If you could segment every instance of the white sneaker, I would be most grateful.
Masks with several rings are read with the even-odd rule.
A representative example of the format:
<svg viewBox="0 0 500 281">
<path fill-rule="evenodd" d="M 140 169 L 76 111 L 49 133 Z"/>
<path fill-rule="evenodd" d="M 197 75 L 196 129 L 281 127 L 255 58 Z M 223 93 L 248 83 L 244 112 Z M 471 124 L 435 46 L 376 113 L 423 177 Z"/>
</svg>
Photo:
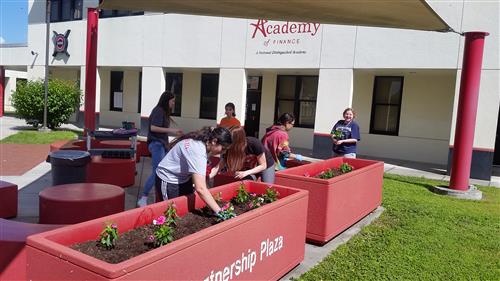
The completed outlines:
<svg viewBox="0 0 500 281">
<path fill-rule="evenodd" d="M 143 207 L 147 205 L 147 201 L 148 197 L 147 196 L 143 196 L 138 200 L 137 205 L 139 207 Z"/>
</svg>

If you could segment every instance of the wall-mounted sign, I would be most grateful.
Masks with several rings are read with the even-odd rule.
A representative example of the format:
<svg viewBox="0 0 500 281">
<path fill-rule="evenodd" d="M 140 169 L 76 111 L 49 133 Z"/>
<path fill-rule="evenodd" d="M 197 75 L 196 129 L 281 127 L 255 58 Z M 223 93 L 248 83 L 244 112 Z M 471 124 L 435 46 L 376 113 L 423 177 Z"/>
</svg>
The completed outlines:
<svg viewBox="0 0 500 281">
<path fill-rule="evenodd" d="M 68 29 L 64 34 L 57 33 L 56 31 L 53 31 L 54 35 L 54 51 L 52 55 L 52 56 L 56 57 L 58 53 L 66 54 L 65 55 L 69 56 L 71 55 L 67 52 L 68 42 L 68 38 L 71 30 Z"/>
<path fill-rule="evenodd" d="M 310 67 L 319 63 L 319 56 L 321 45 L 321 24 L 317 23 L 289 22 L 291 21 L 284 22 L 259 19 L 260 20 L 249 20 L 247 33 L 246 66 L 251 67 L 287 67 L 291 66 L 298 67 Z"/>
</svg>

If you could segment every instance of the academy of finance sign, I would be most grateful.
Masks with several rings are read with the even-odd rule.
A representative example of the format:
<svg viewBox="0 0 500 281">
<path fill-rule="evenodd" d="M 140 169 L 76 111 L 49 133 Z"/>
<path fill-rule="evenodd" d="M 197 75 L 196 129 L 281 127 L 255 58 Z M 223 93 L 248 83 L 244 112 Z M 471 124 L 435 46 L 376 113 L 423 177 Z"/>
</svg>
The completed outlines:
<svg viewBox="0 0 500 281">
<path fill-rule="evenodd" d="M 321 25 L 317 23 L 283 22 L 259 19 L 248 21 L 247 42 L 247 65 L 255 63 L 263 65 L 260 63 L 277 63 L 284 67 L 291 58 L 297 63 L 296 58 L 299 64 L 319 60 L 319 56 L 321 45 Z M 283 65 L 280 61 L 283 61 Z"/>
</svg>

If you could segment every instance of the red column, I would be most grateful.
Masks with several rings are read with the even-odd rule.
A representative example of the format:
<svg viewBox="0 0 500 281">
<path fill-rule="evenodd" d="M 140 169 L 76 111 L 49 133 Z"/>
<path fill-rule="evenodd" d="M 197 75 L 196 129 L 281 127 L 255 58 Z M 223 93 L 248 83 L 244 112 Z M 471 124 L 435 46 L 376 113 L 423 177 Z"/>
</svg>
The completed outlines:
<svg viewBox="0 0 500 281">
<path fill-rule="evenodd" d="M 453 153 L 450 184 L 450 188 L 459 191 L 465 191 L 469 189 L 469 181 L 473 146 L 479 90 L 484 44 L 484 37 L 490 35 L 486 32 L 465 32 L 465 41 L 460 89 L 459 96 Z"/>
<path fill-rule="evenodd" d="M 96 92 L 96 80 L 97 58 L 98 21 L 98 10 L 95 8 L 88 8 L 87 27 L 86 61 L 85 78 L 85 88 L 84 111 L 85 120 L 84 129 L 85 136 L 90 131 L 95 130 Z"/>
<path fill-rule="evenodd" d="M 2 117 L 4 113 L 4 109 L 5 91 L 5 70 L 3 66 L 0 66 L 0 117 Z"/>
</svg>

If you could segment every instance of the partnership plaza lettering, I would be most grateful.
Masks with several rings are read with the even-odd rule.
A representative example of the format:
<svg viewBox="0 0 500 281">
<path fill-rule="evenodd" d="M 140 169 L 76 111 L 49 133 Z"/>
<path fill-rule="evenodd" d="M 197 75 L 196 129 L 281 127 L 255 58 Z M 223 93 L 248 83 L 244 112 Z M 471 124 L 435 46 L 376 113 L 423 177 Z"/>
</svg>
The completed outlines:
<svg viewBox="0 0 500 281">
<path fill-rule="evenodd" d="M 283 236 L 279 236 L 273 239 L 266 239 L 260 243 L 260 247 L 259 254 L 257 254 L 257 251 L 249 249 L 242 252 L 241 257 L 237 257 L 235 261 L 232 263 L 219 270 L 212 270 L 209 275 L 203 281 L 226 281 L 231 280 L 237 277 L 241 274 L 245 272 L 252 272 L 257 263 L 262 261 L 279 251 L 283 248 Z"/>
</svg>

